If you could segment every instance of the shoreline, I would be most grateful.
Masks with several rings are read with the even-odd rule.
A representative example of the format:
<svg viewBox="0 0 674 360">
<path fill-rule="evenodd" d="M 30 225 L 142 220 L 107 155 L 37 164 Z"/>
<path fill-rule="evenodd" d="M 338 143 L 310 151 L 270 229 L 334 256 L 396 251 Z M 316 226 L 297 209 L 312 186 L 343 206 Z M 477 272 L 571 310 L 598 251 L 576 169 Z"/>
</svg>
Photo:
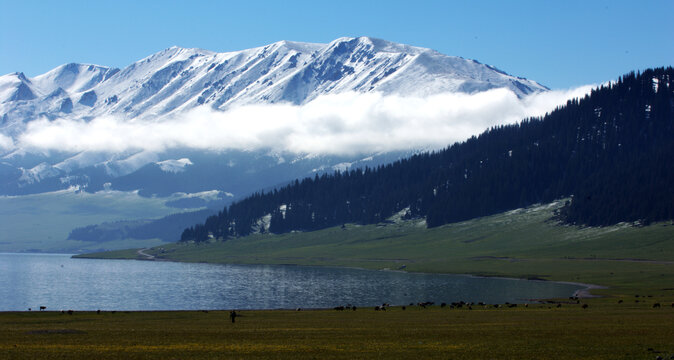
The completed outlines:
<svg viewBox="0 0 674 360">
<path fill-rule="evenodd" d="M 400 269 L 382 268 L 378 269 L 350 266 L 342 266 L 329 264 L 323 265 L 309 265 L 292 263 L 280 264 L 243 263 L 198 262 L 158 258 L 106 258 L 84 257 L 76 257 L 77 253 L 70 258 L 75 259 L 110 260 L 124 260 L 147 261 L 186 263 L 221 265 L 254 266 L 286 266 L 335 268 L 344 269 L 350 269 L 372 271 L 397 272 L 401 273 L 427 275 L 435 275 L 462 276 L 476 278 L 494 278 L 512 280 L 517 280 L 547 282 L 551 282 L 559 284 L 573 285 L 583 287 L 573 292 L 570 296 L 582 299 L 595 298 L 600 298 L 604 296 L 591 294 L 591 290 L 596 289 L 608 289 L 608 286 L 560 280 L 535 279 L 520 277 L 477 274 L 457 273 L 435 272 L 410 271 L 406 269 Z M 140 255 L 141 250 L 148 250 L 145 248 L 136 252 Z M 539 300 L 549 300 L 547 299 L 536 299 Z"/>
</svg>

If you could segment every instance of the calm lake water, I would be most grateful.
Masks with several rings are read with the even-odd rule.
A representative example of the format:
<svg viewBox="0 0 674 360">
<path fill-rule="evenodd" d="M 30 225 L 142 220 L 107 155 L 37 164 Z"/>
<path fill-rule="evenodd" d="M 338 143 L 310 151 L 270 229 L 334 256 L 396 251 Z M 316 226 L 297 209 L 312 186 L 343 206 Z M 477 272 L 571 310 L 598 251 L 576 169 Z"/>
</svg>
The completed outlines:
<svg viewBox="0 0 674 360">
<path fill-rule="evenodd" d="M 49 310 L 167 310 L 234 309 L 322 308 L 350 304 L 361 306 L 372 306 L 383 303 L 406 304 L 427 301 L 441 302 L 466 301 L 494 303 L 525 302 L 529 299 L 571 296 L 580 286 L 549 282 L 448 275 L 416 274 L 390 271 L 379 271 L 326 267 L 246 265 L 225 265 L 119 260 L 70 259 L 70 255 L 56 254 L 0 254 L 0 311 L 19 311 L 46 305 Z"/>
</svg>

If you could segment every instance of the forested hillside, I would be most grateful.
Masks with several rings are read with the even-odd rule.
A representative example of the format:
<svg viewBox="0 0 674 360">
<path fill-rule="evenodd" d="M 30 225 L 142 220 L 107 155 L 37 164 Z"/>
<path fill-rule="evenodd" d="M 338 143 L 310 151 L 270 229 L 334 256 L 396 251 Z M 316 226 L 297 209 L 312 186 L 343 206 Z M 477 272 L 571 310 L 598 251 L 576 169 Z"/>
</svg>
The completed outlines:
<svg viewBox="0 0 674 360">
<path fill-rule="evenodd" d="M 674 68 L 668 67 L 627 74 L 614 83 L 597 88 L 584 98 L 573 100 L 544 117 L 527 119 L 518 124 L 497 127 L 440 151 L 418 155 L 376 168 L 358 169 L 305 179 L 266 193 L 257 193 L 224 209 L 201 224 L 185 229 L 181 241 L 204 241 L 211 235 L 216 238 L 247 235 L 253 231 L 280 233 L 296 230 L 309 231 L 347 223 L 369 224 L 383 221 L 401 211 L 406 217 L 425 217 L 430 227 L 492 214 L 533 204 L 571 196 L 572 200 L 560 213 L 560 218 L 568 223 L 599 226 L 626 221 L 650 222 L 674 218 L 674 118 Z"/>
</svg>

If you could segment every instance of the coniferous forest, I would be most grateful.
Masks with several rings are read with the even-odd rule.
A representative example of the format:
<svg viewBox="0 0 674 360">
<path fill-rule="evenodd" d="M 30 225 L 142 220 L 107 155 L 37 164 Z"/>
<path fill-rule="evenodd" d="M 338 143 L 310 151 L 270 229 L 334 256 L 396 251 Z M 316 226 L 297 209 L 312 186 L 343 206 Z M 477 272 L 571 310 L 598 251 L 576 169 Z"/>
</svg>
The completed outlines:
<svg viewBox="0 0 674 360">
<path fill-rule="evenodd" d="M 638 221 L 644 224 L 674 218 L 674 68 L 668 67 L 624 75 L 617 82 L 599 87 L 583 98 L 573 100 L 543 117 L 526 119 L 517 124 L 494 127 L 477 136 L 439 151 L 417 155 L 375 168 L 356 169 L 303 179 L 269 192 L 256 193 L 227 207 L 201 224 L 185 229 L 180 241 L 204 241 L 211 236 L 224 239 L 247 235 L 254 231 L 281 233 L 292 231 L 309 231 L 350 223 L 369 224 L 381 222 L 401 211 L 411 218 L 425 217 L 429 228 L 567 197 L 572 198 L 560 212 L 560 219 L 569 224 L 599 226 Z"/>
</svg>

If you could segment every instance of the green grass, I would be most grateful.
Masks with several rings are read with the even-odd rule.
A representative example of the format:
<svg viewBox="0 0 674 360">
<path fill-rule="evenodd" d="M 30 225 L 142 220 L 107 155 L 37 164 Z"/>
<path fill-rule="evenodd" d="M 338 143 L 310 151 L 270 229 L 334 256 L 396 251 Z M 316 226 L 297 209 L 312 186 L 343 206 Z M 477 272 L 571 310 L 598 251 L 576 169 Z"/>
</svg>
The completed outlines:
<svg viewBox="0 0 674 360">
<path fill-rule="evenodd" d="M 666 222 L 645 227 L 636 227 L 624 224 L 606 228 L 583 228 L 562 225 L 550 219 L 560 203 L 528 208 L 427 230 L 420 221 L 409 221 L 396 224 L 360 226 L 349 224 L 344 228 L 338 227 L 313 232 L 276 235 L 260 234 L 206 244 L 174 244 L 164 245 L 145 251 L 160 258 L 178 261 L 245 264 L 288 264 L 344 266 L 374 269 L 398 269 L 404 266 L 406 271 L 469 274 L 579 282 L 608 286 L 609 289 L 592 290 L 596 294 L 621 296 L 656 291 L 662 291 L 674 294 L 674 290 L 661 290 L 674 287 L 674 226 Z M 85 255 L 84 257 L 139 258 L 135 251 Z"/>
<path fill-rule="evenodd" d="M 181 261 L 221 263 L 331 265 L 379 269 L 404 267 L 408 271 L 481 274 L 491 276 L 527 277 L 593 283 L 610 287 L 593 291 L 604 297 L 576 301 L 564 299 L 513 308 L 473 306 L 472 310 L 442 308 L 396 307 L 384 312 L 363 308 L 356 311 L 313 310 L 309 311 L 244 311 L 235 324 L 230 323 L 227 311 L 193 312 L 76 313 L 71 316 L 58 313 L 0 313 L 0 358 L 5 359 L 119 359 L 210 359 L 233 358 L 278 359 L 650 359 L 674 356 L 674 226 L 667 224 L 638 227 L 623 225 L 606 228 L 580 228 L 562 225 L 550 220 L 557 205 L 530 208 L 431 229 L 416 221 L 383 226 L 363 226 L 349 225 L 315 232 L 278 235 L 258 235 L 207 244 L 169 244 L 144 251 L 159 258 Z M 87 255 L 102 258 L 140 258 L 136 249 Z"/>
<path fill-rule="evenodd" d="M 235 358 L 268 359 L 609 359 L 655 359 L 657 355 L 667 358 L 674 353 L 674 308 L 667 306 L 655 309 L 652 303 L 661 299 L 655 297 L 643 302 L 626 301 L 620 304 L 614 299 L 591 299 L 586 310 L 579 304 L 564 304 L 559 308 L 552 304 L 497 309 L 474 306 L 473 310 L 432 307 L 424 310 L 418 307 L 392 308 L 385 312 L 362 308 L 355 311 L 242 311 L 234 324 L 230 323 L 227 311 L 193 312 L 159 312 L 75 313 L 71 315 L 49 312 L 0 313 L 0 359 L 212 359 Z"/>
<path fill-rule="evenodd" d="M 67 190 L 48 193 L 19 196 L 0 196 L 0 227 L 3 231 L 0 235 L 0 252 L 18 252 L 33 249 L 48 252 L 74 251 L 131 247 L 160 245 L 161 241 L 157 240 L 141 241 L 128 240 L 120 242 L 97 243 L 65 240 L 73 228 L 106 222 L 143 218 L 157 218 L 179 211 L 165 205 L 166 198 L 144 198 L 133 192 L 102 192 L 94 194 Z"/>
</svg>

